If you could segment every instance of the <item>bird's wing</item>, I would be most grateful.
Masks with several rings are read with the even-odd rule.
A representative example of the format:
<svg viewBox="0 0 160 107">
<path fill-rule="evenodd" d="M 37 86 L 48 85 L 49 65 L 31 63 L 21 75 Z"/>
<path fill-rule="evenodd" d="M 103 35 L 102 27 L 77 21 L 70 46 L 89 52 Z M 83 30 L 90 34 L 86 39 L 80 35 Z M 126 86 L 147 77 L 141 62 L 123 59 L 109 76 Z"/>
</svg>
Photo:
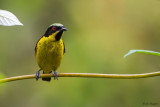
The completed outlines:
<svg viewBox="0 0 160 107">
<path fill-rule="evenodd" d="M 66 52 L 65 47 L 65 45 L 63 41 L 64 49 L 63 54 Z"/>
<path fill-rule="evenodd" d="M 39 41 L 43 36 L 37 41 L 35 48 L 35 55 L 37 52 L 37 45 Z"/>
<path fill-rule="evenodd" d="M 37 43 L 38 43 L 37 41 L 35 48 L 35 55 L 37 52 Z"/>
</svg>

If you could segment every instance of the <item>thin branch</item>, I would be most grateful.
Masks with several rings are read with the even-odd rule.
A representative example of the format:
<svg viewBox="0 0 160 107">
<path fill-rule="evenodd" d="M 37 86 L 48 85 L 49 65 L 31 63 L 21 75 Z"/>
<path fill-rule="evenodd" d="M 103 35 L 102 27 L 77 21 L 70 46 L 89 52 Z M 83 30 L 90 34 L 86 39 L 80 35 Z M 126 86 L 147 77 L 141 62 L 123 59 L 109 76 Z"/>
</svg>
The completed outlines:
<svg viewBox="0 0 160 107">
<path fill-rule="evenodd" d="M 59 72 L 58 77 L 79 77 L 94 78 L 106 78 L 121 79 L 130 79 L 145 78 L 157 76 L 160 76 L 160 71 L 156 72 L 147 73 L 139 74 L 106 74 L 90 73 L 60 73 Z M 12 77 L 1 79 L 0 78 L 0 83 L 2 83 L 14 81 L 18 80 L 29 79 L 36 78 L 36 75 L 34 74 L 30 74 L 32 75 L 25 75 Z M 42 74 L 41 73 L 40 78 L 45 77 L 52 77 L 52 74 Z"/>
</svg>

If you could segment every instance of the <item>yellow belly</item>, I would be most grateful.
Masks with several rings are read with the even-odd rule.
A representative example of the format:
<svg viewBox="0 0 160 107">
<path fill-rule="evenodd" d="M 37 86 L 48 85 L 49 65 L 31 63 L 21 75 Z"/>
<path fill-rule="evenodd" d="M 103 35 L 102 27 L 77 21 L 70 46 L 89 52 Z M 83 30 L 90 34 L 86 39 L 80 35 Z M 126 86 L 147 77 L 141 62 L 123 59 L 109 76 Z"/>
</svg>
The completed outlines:
<svg viewBox="0 0 160 107">
<path fill-rule="evenodd" d="M 56 69 L 60 66 L 63 56 L 63 49 L 64 51 L 63 41 L 61 40 L 57 41 L 44 37 L 42 37 L 39 41 L 37 45 L 37 51 L 36 56 L 37 62 L 41 70 L 43 70 L 44 73 L 49 73 L 52 71 L 58 70 Z"/>
</svg>

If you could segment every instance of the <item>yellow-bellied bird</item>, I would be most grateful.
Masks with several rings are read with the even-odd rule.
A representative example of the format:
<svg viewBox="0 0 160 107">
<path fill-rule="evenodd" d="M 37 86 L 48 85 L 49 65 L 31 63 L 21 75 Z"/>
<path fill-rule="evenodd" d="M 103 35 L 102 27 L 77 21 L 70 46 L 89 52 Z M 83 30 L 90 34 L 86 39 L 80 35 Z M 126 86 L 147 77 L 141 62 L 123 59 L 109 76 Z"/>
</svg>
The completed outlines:
<svg viewBox="0 0 160 107">
<path fill-rule="evenodd" d="M 65 48 L 64 43 L 62 39 L 62 37 L 64 33 L 67 29 L 61 24 L 60 23 L 56 23 L 51 25 L 50 25 L 46 32 L 45 33 L 39 40 L 36 45 L 35 49 L 36 57 L 37 62 L 39 66 L 39 70 L 36 73 L 36 79 L 37 81 L 40 76 L 40 71 L 43 70 L 43 74 L 47 74 L 52 73 L 52 76 L 55 75 L 54 79 L 58 79 L 58 74 L 56 70 L 57 70 L 60 65 L 63 58 L 63 56 L 65 52 Z M 46 81 L 50 81 L 51 79 L 51 77 L 45 77 L 47 78 L 42 78 L 42 80 Z"/>
</svg>

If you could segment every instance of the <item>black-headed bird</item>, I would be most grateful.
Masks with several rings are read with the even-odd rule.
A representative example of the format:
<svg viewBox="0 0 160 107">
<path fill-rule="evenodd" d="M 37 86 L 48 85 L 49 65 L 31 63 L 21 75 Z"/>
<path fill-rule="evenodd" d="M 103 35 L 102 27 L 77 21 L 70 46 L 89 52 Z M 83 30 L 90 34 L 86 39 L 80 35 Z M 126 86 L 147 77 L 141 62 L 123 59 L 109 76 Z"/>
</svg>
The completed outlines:
<svg viewBox="0 0 160 107">
<path fill-rule="evenodd" d="M 55 75 L 54 79 L 58 79 L 58 72 L 56 71 L 59 67 L 63 58 L 63 56 L 65 52 L 65 48 L 64 43 L 62 39 L 64 32 L 64 31 L 68 30 L 61 24 L 59 23 L 55 23 L 51 25 L 50 25 L 46 32 L 45 33 L 39 40 L 36 45 L 35 49 L 36 57 L 37 62 L 39 66 L 39 70 L 36 73 L 36 79 L 37 81 L 40 76 L 40 72 L 42 69 L 43 73 L 43 74 L 47 74 L 52 73 L 52 76 Z M 51 79 L 51 77 L 45 77 L 47 78 L 42 78 L 42 80 L 46 81 L 50 81 Z"/>
</svg>

